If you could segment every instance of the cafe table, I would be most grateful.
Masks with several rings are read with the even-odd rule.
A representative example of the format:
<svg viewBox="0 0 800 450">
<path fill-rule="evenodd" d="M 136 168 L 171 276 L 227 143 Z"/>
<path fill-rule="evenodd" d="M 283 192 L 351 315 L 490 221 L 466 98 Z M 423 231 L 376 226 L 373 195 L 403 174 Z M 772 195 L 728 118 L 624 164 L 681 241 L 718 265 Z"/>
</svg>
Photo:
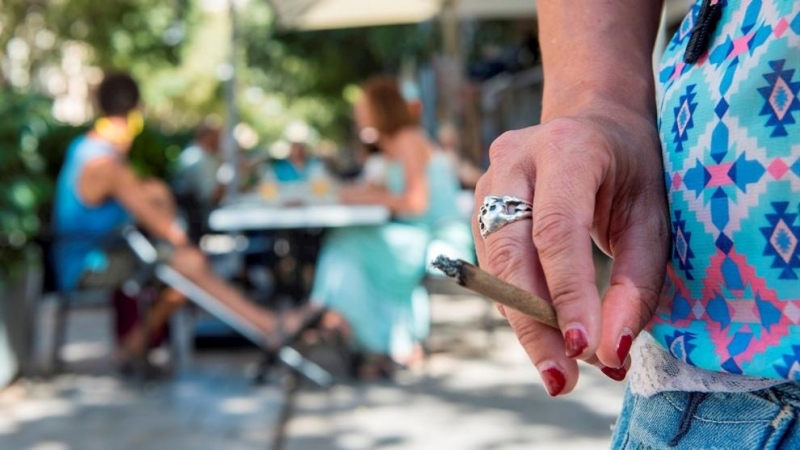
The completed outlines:
<svg viewBox="0 0 800 450">
<path fill-rule="evenodd" d="M 390 219 L 390 209 L 380 205 L 348 205 L 329 203 L 313 203 L 285 205 L 264 201 L 259 194 L 244 194 L 211 212 L 209 219 L 209 228 L 215 232 L 237 232 L 269 230 L 317 229 L 357 226 L 375 226 L 387 223 Z"/>
<path fill-rule="evenodd" d="M 355 226 L 378 226 L 389 222 L 391 215 L 388 208 L 378 205 L 346 205 L 320 201 L 309 203 L 282 204 L 265 200 L 263 195 L 256 193 L 240 194 L 240 195 L 211 212 L 208 224 L 211 231 L 218 233 L 239 233 L 278 230 L 328 229 Z M 330 380 L 330 375 L 306 359 L 290 346 L 286 346 L 275 355 L 285 364 L 312 379 Z M 258 377 L 262 379 L 270 364 L 270 360 L 265 360 L 259 369 Z"/>
</svg>

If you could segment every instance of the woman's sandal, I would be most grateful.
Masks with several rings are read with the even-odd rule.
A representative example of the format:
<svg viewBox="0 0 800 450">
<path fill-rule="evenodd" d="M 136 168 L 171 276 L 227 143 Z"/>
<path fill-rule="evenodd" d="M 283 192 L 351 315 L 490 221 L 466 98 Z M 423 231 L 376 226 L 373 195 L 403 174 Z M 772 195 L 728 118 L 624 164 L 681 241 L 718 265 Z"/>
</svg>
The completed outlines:
<svg viewBox="0 0 800 450">
<path fill-rule="evenodd" d="M 358 379 L 364 381 L 391 381 L 394 377 L 396 366 L 394 361 L 387 355 L 370 353 L 361 354 L 354 360 L 354 376 Z"/>
<path fill-rule="evenodd" d="M 322 320 L 329 311 L 324 307 L 313 306 L 301 308 L 301 315 L 303 316 L 298 319 L 298 323 L 293 327 L 287 328 L 285 317 L 289 313 L 285 312 L 280 315 L 278 327 L 278 348 L 280 348 L 295 343 L 305 331 L 319 327 Z M 298 312 L 296 309 L 292 312 Z M 303 311 L 305 309 L 308 311 Z"/>
</svg>

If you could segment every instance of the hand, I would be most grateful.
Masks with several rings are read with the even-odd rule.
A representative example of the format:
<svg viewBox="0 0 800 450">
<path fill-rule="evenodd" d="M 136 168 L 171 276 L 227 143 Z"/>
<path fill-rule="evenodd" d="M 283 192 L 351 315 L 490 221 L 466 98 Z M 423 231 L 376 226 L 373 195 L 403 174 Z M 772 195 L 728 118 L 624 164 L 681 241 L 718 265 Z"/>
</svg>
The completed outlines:
<svg viewBox="0 0 800 450">
<path fill-rule="evenodd" d="M 501 309 L 533 363 L 540 372 L 551 396 L 568 393 L 575 387 L 579 376 L 575 357 L 598 366 L 611 378 L 623 379 L 628 366 L 627 355 L 632 341 L 652 317 L 663 282 L 669 245 L 669 229 L 660 148 L 654 120 L 619 105 L 606 102 L 534 127 L 506 133 L 494 142 L 490 151 L 491 167 L 479 182 L 476 192 L 478 208 L 486 195 L 515 196 L 533 202 L 533 218 L 506 225 L 483 240 L 474 226 L 479 261 L 483 268 L 511 283 L 551 300 L 555 307 L 561 332 L 548 328 L 513 310 Z M 601 303 L 595 280 L 591 239 L 605 252 L 614 258 L 610 286 Z"/>
<path fill-rule="evenodd" d="M 167 241 L 175 247 L 182 247 L 186 246 L 190 244 L 189 239 L 185 231 L 178 221 L 174 221 L 169 229 L 168 233 L 165 237 Z"/>
<path fill-rule="evenodd" d="M 347 204 L 377 204 L 381 203 L 381 192 L 369 186 L 350 185 L 348 186 L 343 186 L 340 190 L 340 202 Z"/>
<path fill-rule="evenodd" d="M 361 191 L 363 191 L 362 187 L 354 185 L 347 185 L 341 187 L 339 193 L 340 201 L 345 204 L 351 204 L 356 203 L 357 200 L 361 198 Z"/>
</svg>

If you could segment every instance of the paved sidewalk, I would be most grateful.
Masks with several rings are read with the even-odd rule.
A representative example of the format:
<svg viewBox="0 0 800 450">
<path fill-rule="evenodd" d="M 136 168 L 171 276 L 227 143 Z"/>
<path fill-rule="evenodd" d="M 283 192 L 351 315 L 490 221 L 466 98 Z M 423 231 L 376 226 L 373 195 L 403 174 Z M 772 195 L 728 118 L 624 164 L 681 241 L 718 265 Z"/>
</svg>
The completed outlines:
<svg viewBox="0 0 800 450">
<path fill-rule="evenodd" d="M 287 450 L 430 449 L 486 450 L 539 449 L 607 449 L 611 427 L 620 408 L 623 386 L 609 380 L 594 368 L 584 367 L 579 388 L 567 398 L 549 399 L 536 374 L 506 326 L 498 327 L 491 350 L 487 348 L 489 339 L 479 325 L 485 307 L 482 300 L 472 297 L 436 297 L 434 301 L 434 328 L 431 343 L 432 354 L 422 371 L 401 373 L 396 383 L 342 383 L 326 392 L 303 386 L 298 394 L 295 412 L 288 425 Z M 0 394 L 0 449 L 48 450 L 141 449 L 149 450 L 212 449 L 269 449 L 284 399 L 280 385 L 254 386 L 248 377 L 256 360 L 255 351 L 200 352 L 193 363 L 171 381 L 145 385 L 123 382 L 110 369 L 106 312 L 84 312 L 72 323 L 73 339 L 67 349 L 75 374 L 62 375 L 52 380 L 26 380 Z"/>
</svg>

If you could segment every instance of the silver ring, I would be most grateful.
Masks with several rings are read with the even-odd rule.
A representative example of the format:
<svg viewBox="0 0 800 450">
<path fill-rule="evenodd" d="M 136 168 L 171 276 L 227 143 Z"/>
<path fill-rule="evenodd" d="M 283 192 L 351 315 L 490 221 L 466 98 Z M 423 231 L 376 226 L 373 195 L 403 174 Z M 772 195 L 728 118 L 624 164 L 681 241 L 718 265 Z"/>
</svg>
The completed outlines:
<svg viewBox="0 0 800 450">
<path fill-rule="evenodd" d="M 479 212 L 478 221 L 481 235 L 484 239 L 490 234 L 498 230 L 508 224 L 532 217 L 532 204 L 519 198 L 510 196 L 486 196 L 484 200 Z"/>
</svg>

